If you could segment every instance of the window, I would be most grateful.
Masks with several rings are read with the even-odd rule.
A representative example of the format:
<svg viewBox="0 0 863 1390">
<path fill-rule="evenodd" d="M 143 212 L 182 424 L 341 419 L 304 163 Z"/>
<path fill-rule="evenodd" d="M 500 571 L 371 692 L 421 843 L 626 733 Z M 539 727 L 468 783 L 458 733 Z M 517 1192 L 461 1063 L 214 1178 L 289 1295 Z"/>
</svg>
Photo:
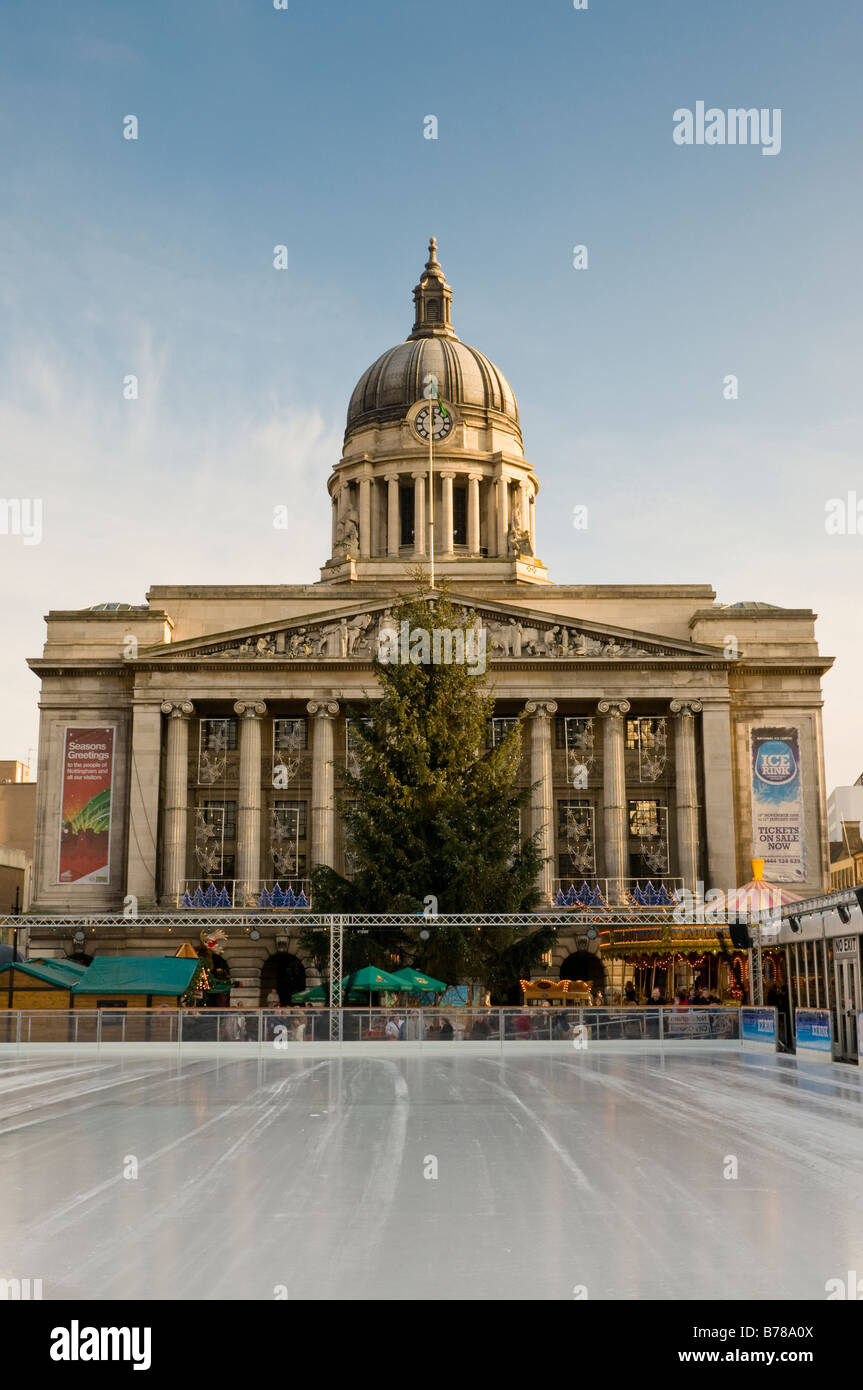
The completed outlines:
<svg viewBox="0 0 863 1390">
<path fill-rule="evenodd" d="M 308 722 L 306 718 L 281 718 L 273 720 L 274 740 L 274 749 L 291 751 L 304 750 L 308 748 Z"/>
<path fill-rule="evenodd" d="M 198 780 L 199 785 L 210 786 L 223 782 L 228 778 L 229 758 L 232 764 L 237 760 L 230 758 L 230 753 L 237 748 L 237 720 L 233 718 L 205 718 L 200 721 L 199 729 Z"/>
<path fill-rule="evenodd" d="M 278 799 L 273 803 L 274 818 L 283 830 L 293 839 L 305 839 L 307 835 L 307 802 Z"/>
<path fill-rule="evenodd" d="M 660 832 L 660 802 L 653 800 L 629 801 L 630 835 L 634 837 L 649 836 L 657 836 Z"/>
<path fill-rule="evenodd" d="M 300 842 L 307 838 L 307 802 L 279 798 L 274 801 L 271 814 L 270 847 L 274 875 L 277 879 L 301 876 L 306 869 L 306 855 L 300 853 Z"/>
<path fill-rule="evenodd" d="M 560 878 L 591 878 L 596 873 L 595 857 L 594 809 L 588 799 L 558 799 L 557 809 Z"/>
<path fill-rule="evenodd" d="M 511 729 L 518 721 L 516 716 L 503 716 L 501 717 L 494 717 L 487 722 L 487 748 L 496 747 L 504 739 Z"/>
<path fill-rule="evenodd" d="M 629 815 L 630 837 L 635 843 L 630 845 L 630 861 L 632 874 L 640 881 L 646 877 L 668 874 L 669 868 L 668 821 L 667 807 L 657 800 L 629 800 Z"/>
<path fill-rule="evenodd" d="M 570 716 L 557 715 L 555 719 L 555 741 L 557 749 L 572 749 L 580 751 L 592 752 L 594 745 L 594 722 L 592 717 Z"/>
<path fill-rule="evenodd" d="M 213 838 L 223 841 L 236 841 L 236 819 L 237 805 L 235 801 L 208 800 L 203 803 L 203 823 L 212 830 Z"/>
<path fill-rule="evenodd" d="M 343 840 L 344 868 L 344 875 L 350 879 L 357 871 L 359 866 L 351 839 L 351 831 L 347 819 L 347 814 L 356 808 L 357 804 L 356 800 L 342 800 L 341 809 L 340 823 Z"/>
<path fill-rule="evenodd" d="M 223 882 L 230 881 L 235 878 L 235 857 L 233 854 L 225 855 L 223 854 L 221 860 L 221 870 L 219 874 L 215 876 L 213 880 L 217 885 Z"/>
<path fill-rule="evenodd" d="M 237 750 L 237 731 L 238 721 L 234 718 L 207 718 L 201 720 L 201 748 L 216 752 Z"/>
<path fill-rule="evenodd" d="M 667 722 L 665 717 L 637 717 L 626 719 L 626 750 L 631 753 L 636 753 L 638 760 L 638 781 L 655 781 L 660 777 L 665 769 L 667 760 Z"/>
<path fill-rule="evenodd" d="M 362 736 L 357 734 L 355 728 L 356 721 L 346 716 L 345 725 L 345 761 L 346 769 L 350 774 L 355 776 L 359 774 L 360 766 L 357 756 L 356 750 Z M 364 717 L 359 721 L 367 728 L 371 727 L 372 722 L 369 717 Z"/>
<path fill-rule="evenodd" d="M 400 487 L 399 492 L 400 526 L 400 544 L 404 546 L 412 546 L 414 542 L 415 512 L 415 495 L 413 487 Z M 416 487 L 423 487 L 423 481 L 417 479 Z"/>
<path fill-rule="evenodd" d="M 467 486 L 454 486 L 453 491 L 453 544 L 458 545 L 467 545 Z"/>
</svg>

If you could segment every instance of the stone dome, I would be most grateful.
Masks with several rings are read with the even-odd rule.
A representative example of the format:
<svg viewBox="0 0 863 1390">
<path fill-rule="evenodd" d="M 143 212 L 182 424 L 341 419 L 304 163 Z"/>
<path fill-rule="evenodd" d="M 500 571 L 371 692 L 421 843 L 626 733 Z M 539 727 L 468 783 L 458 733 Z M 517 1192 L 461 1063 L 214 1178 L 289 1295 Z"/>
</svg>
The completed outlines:
<svg viewBox="0 0 863 1390">
<path fill-rule="evenodd" d="M 419 285 L 415 288 L 416 322 L 407 340 L 383 353 L 363 374 L 353 392 L 348 409 L 346 435 L 359 427 L 402 420 L 411 406 L 422 397 L 425 378 L 430 373 L 437 377 L 440 396 L 460 410 L 468 420 L 479 411 L 485 419 L 491 413 L 510 421 L 520 440 L 519 414 L 514 394 L 504 375 L 482 352 L 462 342 L 455 334 L 450 323 L 451 290 L 445 280 L 436 256 L 436 244 L 432 237 L 429 258 Z"/>
</svg>

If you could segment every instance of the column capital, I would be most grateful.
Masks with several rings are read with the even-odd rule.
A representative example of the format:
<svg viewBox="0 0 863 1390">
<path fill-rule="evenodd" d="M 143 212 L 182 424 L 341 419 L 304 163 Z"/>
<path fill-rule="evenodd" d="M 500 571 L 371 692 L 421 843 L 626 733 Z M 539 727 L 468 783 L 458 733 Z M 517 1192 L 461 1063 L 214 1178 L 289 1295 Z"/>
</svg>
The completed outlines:
<svg viewBox="0 0 863 1390">
<path fill-rule="evenodd" d="M 630 711 L 631 705 L 629 700 L 623 698 L 618 700 L 602 699 L 597 703 L 597 710 L 599 714 L 615 719 L 620 718 Z"/>
<path fill-rule="evenodd" d="M 194 712 L 194 705 L 188 700 L 176 701 L 161 701 L 160 709 L 162 713 L 169 716 L 174 719 L 189 719 Z"/>
<path fill-rule="evenodd" d="M 481 482 L 484 476 L 482 472 L 473 471 L 469 471 L 466 475 L 469 481 L 474 482 Z"/>
<path fill-rule="evenodd" d="M 324 719 L 329 719 L 339 714 L 339 704 L 335 701 L 324 701 L 309 701 L 306 706 L 308 714 Z"/>
<path fill-rule="evenodd" d="M 398 481 L 399 477 L 399 473 L 396 471 L 389 471 L 381 475 L 383 480 L 389 483 Z"/>
<path fill-rule="evenodd" d="M 458 475 L 455 471 L 447 469 L 438 471 L 438 476 L 445 480 L 453 480 Z"/>
<path fill-rule="evenodd" d="M 410 476 L 414 479 L 423 481 L 428 479 L 428 468 L 416 471 L 412 471 Z"/>
<path fill-rule="evenodd" d="M 266 704 L 260 700 L 237 700 L 234 704 L 234 710 L 236 714 L 246 719 L 254 719 L 264 716 L 267 712 Z"/>
<path fill-rule="evenodd" d="M 672 699 L 669 704 L 669 708 L 672 715 L 683 718 L 692 716 L 702 711 L 703 705 L 700 700 L 688 700 Z"/>
<path fill-rule="evenodd" d="M 548 717 L 556 713 L 558 706 L 556 701 L 552 700 L 528 700 L 525 705 L 525 711 L 529 716 L 536 717 Z"/>
</svg>

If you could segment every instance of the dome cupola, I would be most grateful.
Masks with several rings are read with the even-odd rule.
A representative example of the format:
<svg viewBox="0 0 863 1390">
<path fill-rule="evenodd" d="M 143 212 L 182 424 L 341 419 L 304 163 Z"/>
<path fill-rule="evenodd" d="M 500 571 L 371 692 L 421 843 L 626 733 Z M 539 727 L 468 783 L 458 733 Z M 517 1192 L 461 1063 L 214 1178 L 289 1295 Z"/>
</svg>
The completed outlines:
<svg viewBox="0 0 863 1390">
<path fill-rule="evenodd" d="M 514 393 L 502 372 L 480 351 L 460 341 L 451 324 L 452 293 L 437 258 L 436 240 L 430 239 L 429 258 L 413 294 L 415 309 L 414 329 L 404 342 L 384 352 L 363 374 L 352 393 L 347 416 L 346 439 L 357 429 L 400 421 L 423 393 L 423 384 L 428 373 L 437 377 L 441 396 L 457 408 L 466 424 L 481 428 L 489 423 L 505 424 L 521 445 L 519 415 Z"/>
</svg>

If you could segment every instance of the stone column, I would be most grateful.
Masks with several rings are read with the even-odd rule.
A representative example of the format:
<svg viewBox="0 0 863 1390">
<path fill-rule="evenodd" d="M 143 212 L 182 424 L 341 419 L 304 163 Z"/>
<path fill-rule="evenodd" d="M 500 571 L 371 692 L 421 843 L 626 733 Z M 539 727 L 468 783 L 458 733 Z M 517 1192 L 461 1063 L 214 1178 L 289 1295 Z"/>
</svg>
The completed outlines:
<svg viewBox="0 0 863 1390">
<path fill-rule="evenodd" d="M 519 484 L 519 500 L 520 526 L 522 530 L 530 534 L 530 491 L 528 481 L 522 480 Z"/>
<path fill-rule="evenodd" d="M 321 700 L 307 702 L 307 712 L 314 717 L 314 731 L 312 745 L 311 862 L 313 866 L 322 864 L 334 867 L 335 841 L 334 775 L 333 762 L 334 743 L 333 736 L 333 719 L 339 712 L 339 704 L 334 701 Z"/>
<path fill-rule="evenodd" d="M 161 713 L 169 717 L 167 736 L 162 871 L 162 892 L 164 897 L 172 902 L 178 897 L 186 871 L 186 843 L 188 819 L 188 772 L 189 720 L 194 711 L 193 703 L 184 700 L 179 702 L 165 701 L 161 703 Z"/>
<path fill-rule="evenodd" d="M 139 907 L 153 907 L 157 900 L 157 837 L 161 748 L 161 707 L 158 701 L 151 704 L 134 704 L 132 712 L 129 823 L 125 893 L 137 897 Z"/>
<path fill-rule="evenodd" d="M 442 554 L 451 556 L 453 552 L 453 485 L 454 473 L 450 471 L 440 473 L 442 485 L 442 516 L 441 521 L 443 536 L 441 549 Z"/>
<path fill-rule="evenodd" d="M 237 849 L 235 906 L 244 906 L 257 890 L 260 878 L 260 851 L 262 794 L 261 719 L 266 713 L 266 704 L 259 700 L 237 700 L 234 705 L 234 711 L 240 718 L 239 743 L 239 777 L 237 831 Z"/>
<path fill-rule="evenodd" d="M 388 491 L 387 496 L 387 554 L 389 558 L 398 558 L 400 542 L 399 487 L 399 476 L 395 474 L 386 474 L 386 479 Z"/>
<path fill-rule="evenodd" d="M 478 555 L 480 551 L 480 511 L 479 488 L 482 474 L 470 473 L 468 477 L 467 539 L 468 550 L 471 555 Z"/>
<path fill-rule="evenodd" d="M 497 556 L 506 557 L 508 553 L 508 536 L 509 518 L 508 495 L 508 480 L 502 476 L 496 480 L 497 492 Z"/>
<path fill-rule="evenodd" d="M 554 817 L 552 771 L 551 717 L 557 712 L 557 703 L 552 700 L 539 701 L 531 700 L 526 703 L 525 709 L 530 718 L 531 740 L 531 781 L 534 785 L 530 824 L 531 834 L 541 831 L 538 842 L 544 861 L 537 881 L 544 900 L 550 904 L 552 897 L 552 880 L 554 876 L 554 847 L 553 824 Z"/>
<path fill-rule="evenodd" d="M 613 700 L 603 699 L 598 702 L 597 711 L 603 718 L 604 814 L 604 855 L 606 876 L 609 881 L 608 890 L 613 902 L 619 902 L 625 886 L 623 882 L 629 875 L 628 835 L 625 768 L 625 716 L 631 708 L 627 699 Z"/>
<path fill-rule="evenodd" d="M 414 483 L 414 554 L 423 557 L 426 553 L 426 496 L 427 472 L 414 472 L 412 476 Z"/>
<path fill-rule="evenodd" d="M 536 554 L 535 504 L 535 494 L 531 491 L 529 502 L 528 520 L 530 537 L 531 553 Z"/>
<path fill-rule="evenodd" d="M 707 832 L 705 888 L 717 888 L 727 893 L 739 884 L 736 853 L 730 701 L 726 697 L 723 701 L 706 701 L 701 717 L 704 772 L 704 792 Z"/>
<path fill-rule="evenodd" d="M 702 710 L 701 701 L 672 699 L 669 706 L 675 721 L 675 737 L 676 815 L 679 871 L 684 881 L 684 888 L 695 894 L 698 877 L 698 813 L 694 715 Z"/>
<path fill-rule="evenodd" d="M 360 557 L 366 559 L 371 556 L 371 479 L 368 475 L 359 479 L 359 545 Z"/>
</svg>

